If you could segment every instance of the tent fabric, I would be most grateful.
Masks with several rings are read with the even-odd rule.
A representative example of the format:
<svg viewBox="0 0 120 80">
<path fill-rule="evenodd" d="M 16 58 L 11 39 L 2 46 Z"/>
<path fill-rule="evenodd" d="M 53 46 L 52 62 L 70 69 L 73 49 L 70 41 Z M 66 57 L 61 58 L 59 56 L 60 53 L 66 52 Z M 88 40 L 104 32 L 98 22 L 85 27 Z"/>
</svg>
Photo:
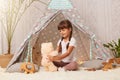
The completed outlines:
<svg viewBox="0 0 120 80">
<path fill-rule="evenodd" d="M 12 65 L 18 62 L 24 62 L 26 58 L 27 54 L 29 39 L 30 41 L 30 42 L 32 50 L 32 55 L 33 63 L 40 65 L 41 59 L 41 43 L 46 42 L 52 42 L 54 46 L 55 49 L 57 42 L 58 41 L 60 37 L 59 32 L 57 29 L 57 26 L 61 20 L 67 19 L 70 20 L 73 26 L 73 37 L 77 40 L 76 55 L 77 60 L 85 60 L 96 59 L 98 57 L 102 59 L 106 59 L 110 57 L 109 52 L 106 51 L 102 45 L 100 41 L 95 38 L 95 34 L 94 34 L 88 30 L 79 23 L 79 19 L 71 16 L 70 12 L 66 11 L 57 11 L 50 13 L 44 17 L 37 23 L 35 28 L 28 36 L 21 45 L 19 49 L 10 62 L 7 67 L 7 69 Z"/>
</svg>

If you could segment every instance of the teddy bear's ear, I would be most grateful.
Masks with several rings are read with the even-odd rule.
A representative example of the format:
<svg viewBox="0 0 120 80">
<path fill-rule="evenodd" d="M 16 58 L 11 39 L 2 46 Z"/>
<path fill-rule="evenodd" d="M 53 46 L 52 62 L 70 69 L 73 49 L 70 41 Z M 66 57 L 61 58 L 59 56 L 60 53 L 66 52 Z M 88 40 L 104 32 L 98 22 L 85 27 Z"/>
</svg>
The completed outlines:
<svg viewBox="0 0 120 80">
<path fill-rule="evenodd" d="M 49 42 L 48 45 L 53 46 L 52 42 Z"/>
<path fill-rule="evenodd" d="M 42 46 L 46 43 L 41 43 L 41 47 L 44 47 Z"/>
<path fill-rule="evenodd" d="M 114 63 L 114 58 L 111 59 L 110 58 L 108 62 L 110 63 Z"/>
</svg>

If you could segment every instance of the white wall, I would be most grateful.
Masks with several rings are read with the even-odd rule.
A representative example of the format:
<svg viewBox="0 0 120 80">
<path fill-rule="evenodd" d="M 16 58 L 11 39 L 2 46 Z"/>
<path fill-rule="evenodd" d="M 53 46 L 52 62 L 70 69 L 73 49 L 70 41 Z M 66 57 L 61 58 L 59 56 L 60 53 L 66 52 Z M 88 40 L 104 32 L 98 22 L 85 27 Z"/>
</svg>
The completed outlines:
<svg viewBox="0 0 120 80">
<path fill-rule="evenodd" d="M 90 30 L 94 32 L 96 34 L 97 38 L 101 40 L 103 42 L 107 42 L 113 40 L 117 40 L 120 36 L 120 21 L 119 23 L 120 19 L 120 0 L 72 0 L 75 7 L 77 7 L 77 9 L 78 9 L 81 16 L 84 21 L 84 24 L 90 27 Z"/>
<path fill-rule="evenodd" d="M 120 36 L 120 18 L 120 0 L 71 0 L 74 6 L 75 7 L 76 7 L 80 14 L 81 18 L 83 21 L 84 25 L 85 25 L 89 26 L 90 30 L 95 33 L 97 38 L 101 40 L 103 42 L 108 42 L 112 40 L 117 40 Z M 45 11 L 45 6 L 43 4 L 37 3 L 33 3 L 30 8 L 26 11 L 19 23 L 17 27 L 13 38 L 12 47 L 12 53 L 16 53 L 15 52 L 19 47 L 20 45 L 27 36 L 29 32 L 33 29 L 35 22 L 42 16 L 43 16 L 42 12 L 46 12 Z M 3 39 L 3 36 L 0 36 L 0 54 L 2 51 L 2 53 L 7 51 L 6 46 L 5 40 L 6 42 L 5 36 Z M 43 0 L 45 2 L 49 0 Z M 2 29 L 2 26 L 0 26 L 0 29 Z M 0 35 L 5 33 L 1 33 L 0 31 Z M 40 9 L 39 11 L 40 8 L 42 11 L 41 13 Z M 2 41 L 4 41 L 4 45 L 3 43 Z"/>
<path fill-rule="evenodd" d="M 0 23 L 0 37 L 1 35 L 0 40 L 0 53 L 2 53 L 2 28 Z"/>
</svg>

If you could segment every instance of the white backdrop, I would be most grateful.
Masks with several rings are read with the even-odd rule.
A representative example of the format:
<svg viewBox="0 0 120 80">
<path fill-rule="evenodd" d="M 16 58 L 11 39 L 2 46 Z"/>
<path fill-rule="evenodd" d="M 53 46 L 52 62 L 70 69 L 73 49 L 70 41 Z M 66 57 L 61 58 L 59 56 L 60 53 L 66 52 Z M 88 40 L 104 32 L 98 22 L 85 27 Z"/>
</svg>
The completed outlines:
<svg viewBox="0 0 120 80">
<path fill-rule="evenodd" d="M 108 42 L 112 40 L 117 40 L 119 38 L 120 34 L 120 16 L 120 0 L 71 0 L 75 8 L 79 11 L 80 15 L 81 18 L 84 25 L 88 26 L 91 31 L 97 35 L 95 36 L 103 42 L 103 43 Z M 25 13 L 21 19 L 18 25 L 17 26 L 14 36 L 12 40 L 12 53 L 15 53 L 19 47 L 20 45 L 24 40 L 32 29 L 33 29 L 34 25 L 43 14 L 42 12 L 46 12 L 46 6 L 42 5 L 44 4 L 37 3 L 33 3 L 31 6 Z M 3 29 L 1 23 L 0 25 L 0 53 L 6 53 L 7 51 L 7 42 L 5 37 L 4 32 L 2 32 Z M 47 3 L 48 3 L 48 0 L 41 0 L 43 1 Z"/>
</svg>

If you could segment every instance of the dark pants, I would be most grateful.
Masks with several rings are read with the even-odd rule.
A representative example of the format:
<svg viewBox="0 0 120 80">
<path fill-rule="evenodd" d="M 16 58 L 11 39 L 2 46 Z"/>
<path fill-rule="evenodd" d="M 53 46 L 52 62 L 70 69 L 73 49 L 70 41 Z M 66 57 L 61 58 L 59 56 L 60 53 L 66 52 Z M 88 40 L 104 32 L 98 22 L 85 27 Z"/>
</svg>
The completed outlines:
<svg viewBox="0 0 120 80">
<path fill-rule="evenodd" d="M 67 62 L 67 63 L 62 61 L 60 62 L 53 61 L 54 65 L 58 67 L 64 67 L 65 70 L 77 70 L 78 69 L 78 65 L 75 61 L 71 62 Z"/>
</svg>

